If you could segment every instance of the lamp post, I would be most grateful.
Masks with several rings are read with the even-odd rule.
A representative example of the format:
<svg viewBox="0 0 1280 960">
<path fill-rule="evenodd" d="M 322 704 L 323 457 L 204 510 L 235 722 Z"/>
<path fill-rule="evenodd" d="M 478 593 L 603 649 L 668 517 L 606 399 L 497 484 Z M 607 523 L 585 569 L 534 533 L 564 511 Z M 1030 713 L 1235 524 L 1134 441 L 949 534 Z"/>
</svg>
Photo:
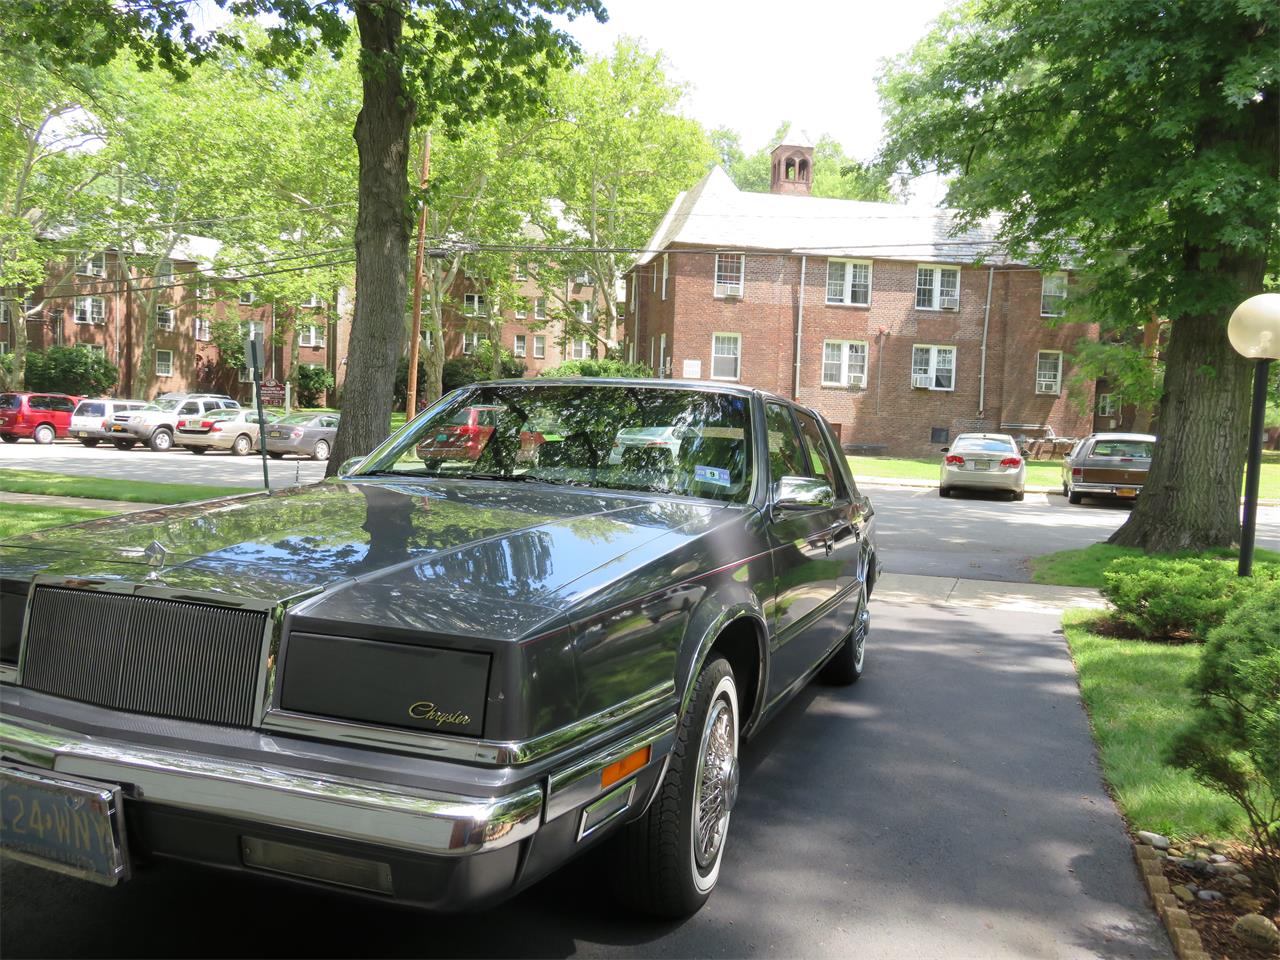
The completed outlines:
<svg viewBox="0 0 1280 960">
<path fill-rule="evenodd" d="M 1280 293 L 1265 293 L 1250 298 L 1238 306 L 1231 316 L 1228 327 L 1228 337 L 1233 348 L 1244 357 L 1255 361 L 1253 398 L 1247 459 L 1243 518 L 1238 572 L 1239 576 L 1251 576 L 1256 528 L 1258 487 L 1260 478 L 1262 434 L 1265 416 L 1269 371 L 1272 360 L 1280 359 Z"/>
</svg>

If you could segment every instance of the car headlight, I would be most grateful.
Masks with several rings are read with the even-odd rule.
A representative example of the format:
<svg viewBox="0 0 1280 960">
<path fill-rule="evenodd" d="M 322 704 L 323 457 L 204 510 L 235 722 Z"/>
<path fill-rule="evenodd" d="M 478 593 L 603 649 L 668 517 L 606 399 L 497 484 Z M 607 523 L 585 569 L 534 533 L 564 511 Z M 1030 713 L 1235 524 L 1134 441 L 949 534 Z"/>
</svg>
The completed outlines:
<svg viewBox="0 0 1280 960">
<path fill-rule="evenodd" d="M 130 423 L 134 424 L 138 424 L 142 422 L 143 418 L 139 416 L 135 416 L 130 419 Z"/>
<path fill-rule="evenodd" d="M 281 706 L 289 711 L 428 732 L 470 736 L 482 735 L 491 656 L 487 653 L 304 633 L 291 633 L 287 640 L 282 665 Z"/>
</svg>

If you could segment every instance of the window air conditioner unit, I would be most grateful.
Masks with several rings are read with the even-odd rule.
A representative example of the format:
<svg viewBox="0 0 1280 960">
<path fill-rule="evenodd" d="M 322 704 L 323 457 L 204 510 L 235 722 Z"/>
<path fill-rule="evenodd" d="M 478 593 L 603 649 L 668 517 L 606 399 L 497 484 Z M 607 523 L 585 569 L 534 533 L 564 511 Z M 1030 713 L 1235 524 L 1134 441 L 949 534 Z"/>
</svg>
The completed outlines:
<svg viewBox="0 0 1280 960">
<path fill-rule="evenodd" d="M 930 388 L 932 384 L 932 379 L 931 375 L 926 374 L 922 375 L 913 375 L 912 380 L 912 388 L 926 389 Z"/>
<path fill-rule="evenodd" d="M 715 287 L 715 296 L 723 298 L 741 298 L 742 294 L 740 285 L 736 284 L 729 284 L 717 283 Z"/>
<path fill-rule="evenodd" d="M 941 309 L 958 309 L 958 297 L 944 297 L 946 296 L 940 298 L 940 303 Z"/>
<path fill-rule="evenodd" d="M 1059 392 L 1056 381 L 1043 381 L 1037 381 L 1037 394 L 1058 394 Z"/>
</svg>

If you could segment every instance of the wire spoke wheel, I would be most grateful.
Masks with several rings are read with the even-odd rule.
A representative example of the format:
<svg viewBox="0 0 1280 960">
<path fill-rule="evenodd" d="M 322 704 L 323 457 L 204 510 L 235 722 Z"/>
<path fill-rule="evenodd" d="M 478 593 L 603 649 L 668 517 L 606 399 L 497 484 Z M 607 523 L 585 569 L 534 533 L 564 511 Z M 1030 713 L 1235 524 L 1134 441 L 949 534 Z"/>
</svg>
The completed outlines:
<svg viewBox="0 0 1280 960">
<path fill-rule="evenodd" d="M 700 870 L 706 871 L 716 863 L 724 843 L 733 800 L 737 787 L 737 725 L 732 706 L 727 698 L 722 696 L 715 700 L 704 727 L 695 782 L 694 819 L 692 838 L 694 858 Z"/>
</svg>

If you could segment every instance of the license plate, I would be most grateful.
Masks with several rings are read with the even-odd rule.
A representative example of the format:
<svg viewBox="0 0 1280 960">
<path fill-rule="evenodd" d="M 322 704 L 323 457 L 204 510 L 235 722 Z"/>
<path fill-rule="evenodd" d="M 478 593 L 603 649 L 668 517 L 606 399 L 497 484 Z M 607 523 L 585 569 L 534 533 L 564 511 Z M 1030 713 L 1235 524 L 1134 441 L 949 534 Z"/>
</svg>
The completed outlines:
<svg viewBox="0 0 1280 960">
<path fill-rule="evenodd" d="M 991 465 L 991 461 L 984 461 L 978 460 L 974 462 L 974 470 L 989 470 Z"/>
<path fill-rule="evenodd" d="M 87 438 L 90 434 L 86 431 L 79 431 L 77 435 L 83 438 Z"/>
<path fill-rule="evenodd" d="M 1136 488 L 1117 488 L 1116 493 L 1117 497 L 1128 497 L 1126 498 L 1136 497 L 1138 492 Z"/>
<path fill-rule="evenodd" d="M 124 427 L 117 425 L 113 425 L 111 428 L 112 432 L 126 432 Z"/>
<path fill-rule="evenodd" d="M 0 846 L 8 856 L 49 869 L 110 886 L 129 878 L 124 832 L 120 787 L 7 764 L 0 768 Z"/>
</svg>

